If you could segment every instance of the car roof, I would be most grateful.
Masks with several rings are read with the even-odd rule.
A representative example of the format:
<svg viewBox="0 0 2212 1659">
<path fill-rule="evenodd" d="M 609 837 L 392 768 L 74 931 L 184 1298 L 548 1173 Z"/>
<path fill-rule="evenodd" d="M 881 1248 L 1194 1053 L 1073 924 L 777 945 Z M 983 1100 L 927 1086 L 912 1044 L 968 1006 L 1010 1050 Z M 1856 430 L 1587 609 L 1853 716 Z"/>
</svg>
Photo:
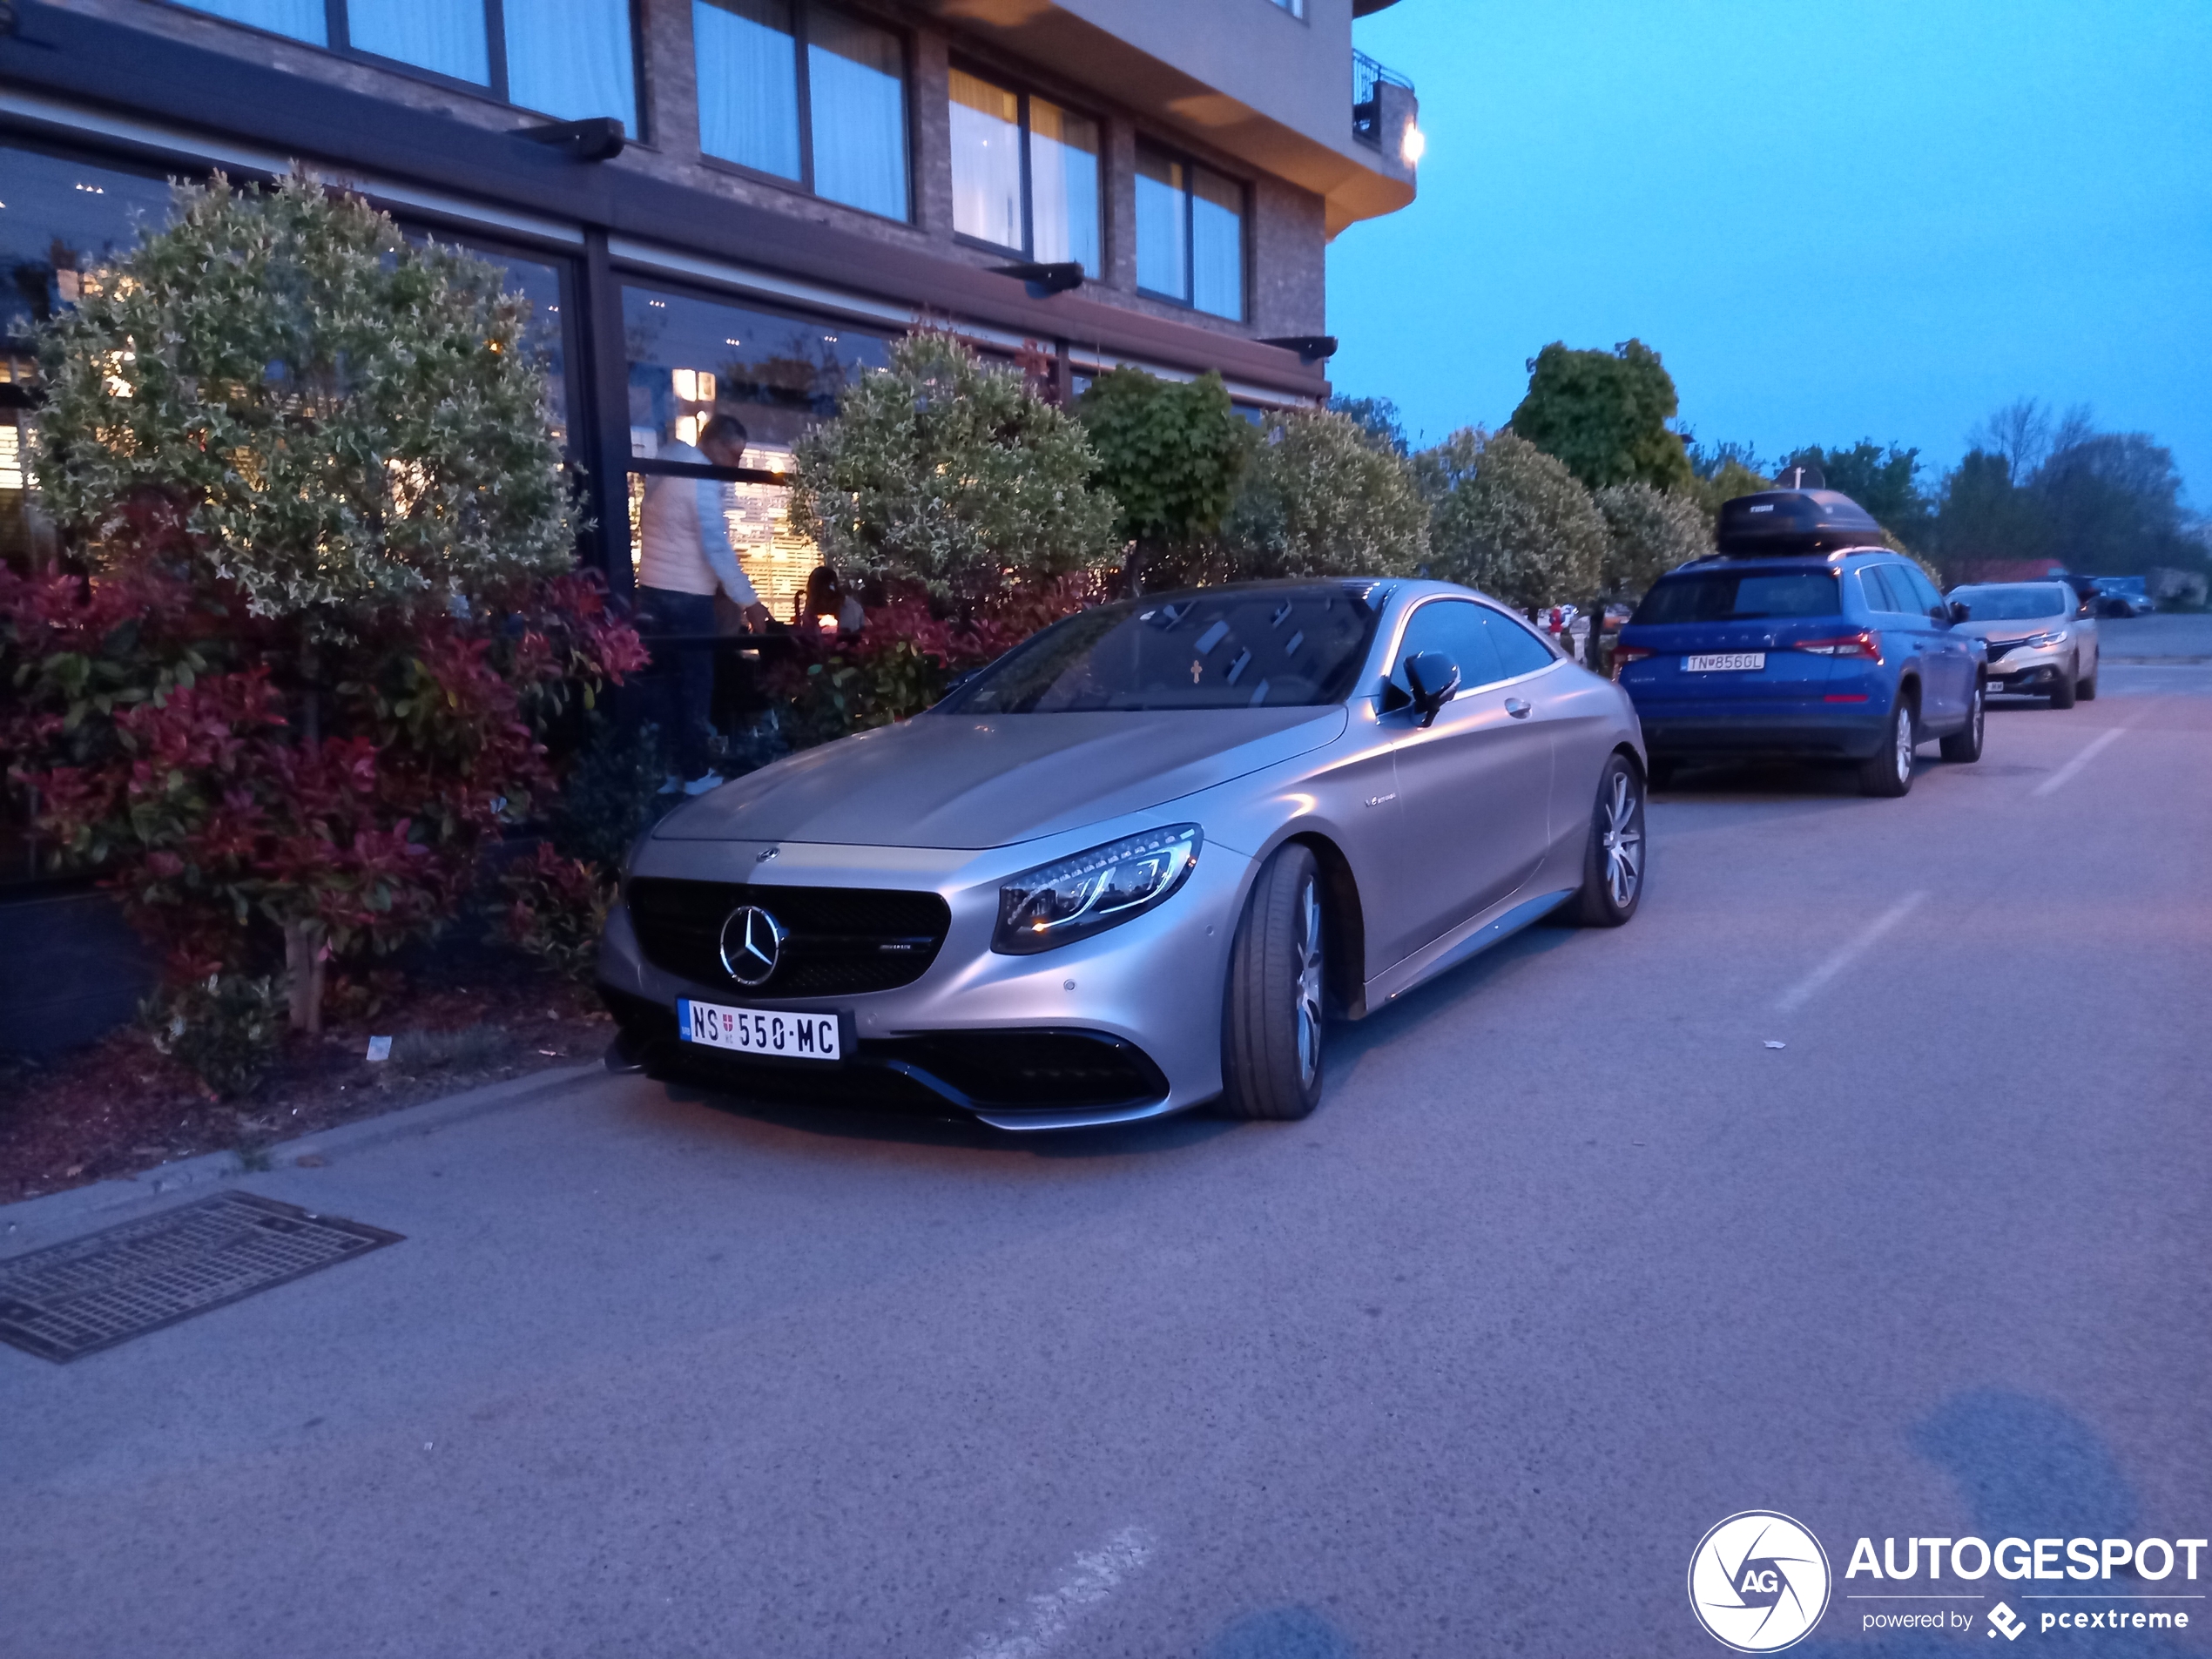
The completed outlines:
<svg viewBox="0 0 2212 1659">
<path fill-rule="evenodd" d="M 1878 556 L 1895 558 L 1901 556 L 1885 546 L 1872 545 L 1845 548 L 1825 553 L 1776 554 L 1757 556 L 1712 555 L 1680 565 L 1658 579 L 1663 581 L 1676 576 L 1723 570 L 1738 572 L 1759 570 L 1802 570 L 1836 569 L 1851 561 Z"/>
</svg>

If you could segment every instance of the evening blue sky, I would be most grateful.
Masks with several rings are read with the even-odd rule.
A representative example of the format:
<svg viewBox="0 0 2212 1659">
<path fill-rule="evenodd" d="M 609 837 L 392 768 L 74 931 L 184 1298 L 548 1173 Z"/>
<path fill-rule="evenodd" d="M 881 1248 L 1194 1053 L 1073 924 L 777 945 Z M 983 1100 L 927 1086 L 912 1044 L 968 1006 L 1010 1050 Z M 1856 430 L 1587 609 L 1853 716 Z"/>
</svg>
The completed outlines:
<svg viewBox="0 0 2212 1659">
<path fill-rule="evenodd" d="M 1661 351 L 1681 393 L 1681 424 L 1703 441 L 1738 440 L 1770 456 L 1801 444 L 1898 440 L 1939 468 L 1956 463 L 1968 428 L 2016 396 L 2091 405 L 2101 426 L 2147 431 L 2173 449 L 2196 509 L 2212 509 L 2212 0 L 1871 0 L 1820 8 L 1778 8 L 1705 0 L 1550 0 L 1540 4 L 1406 0 L 1357 26 L 1356 44 L 1416 82 L 1428 146 L 1413 206 L 1345 231 L 1330 250 L 1330 326 L 1343 341 L 1331 373 L 1339 392 L 1393 398 L 1416 440 L 1506 420 L 1526 388 L 1525 361 L 1549 341 L 1604 348 L 1634 336 Z"/>
</svg>

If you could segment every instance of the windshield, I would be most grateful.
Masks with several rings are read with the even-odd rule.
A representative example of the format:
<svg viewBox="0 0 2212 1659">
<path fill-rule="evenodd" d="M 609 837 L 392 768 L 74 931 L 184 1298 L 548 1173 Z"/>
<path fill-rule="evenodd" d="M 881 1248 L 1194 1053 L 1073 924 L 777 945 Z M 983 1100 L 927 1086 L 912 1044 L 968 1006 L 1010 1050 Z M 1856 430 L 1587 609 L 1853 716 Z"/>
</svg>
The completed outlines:
<svg viewBox="0 0 2212 1659">
<path fill-rule="evenodd" d="M 1231 708 L 1324 705 L 1345 698 L 1366 658 L 1376 616 L 1353 594 L 1332 586 L 1307 589 L 1257 588 L 1167 595 L 1096 607 L 1049 627 L 1000 658 L 939 706 L 948 711 L 971 714 Z"/>
<path fill-rule="evenodd" d="M 1971 621 L 2022 621 L 2071 616 L 2077 608 L 2068 590 L 2052 585 L 2024 584 L 1959 587 L 1948 597 L 1967 606 Z"/>
<path fill-rule="evenodd" d="M 1638 625 L 1832 616 L 1841 614 L 1838 577 L 1832 569 L 1781 571 L 1716 571 L 1664 577 L 1646 596 L 1631 620 Z"/>
</svg>

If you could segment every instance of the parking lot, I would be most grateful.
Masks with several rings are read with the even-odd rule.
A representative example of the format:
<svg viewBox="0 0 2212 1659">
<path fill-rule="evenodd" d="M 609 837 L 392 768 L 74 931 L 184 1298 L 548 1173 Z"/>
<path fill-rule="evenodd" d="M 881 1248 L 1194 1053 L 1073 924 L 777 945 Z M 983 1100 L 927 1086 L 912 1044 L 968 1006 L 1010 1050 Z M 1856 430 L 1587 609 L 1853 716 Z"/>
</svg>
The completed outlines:
<svg viewBox="0 0 2212 1659">
<path fill-rule="evenodd" d="M 1862 799 L 1845 773 L 1692 771 L 1651 806 L 1652 885 L 1634 925 L 1614 934 L 1538 927 L 1332 1040 L 1329 1098 L 1306 1123 L 1238 1125 L 1201 1118 L 1035 1141 L 842 1115 L 767 1115 L 608 1076 L 358 1154 L 243 1177 L 246 1189 L 396 1231 L 405 1244 L 62 1368 L 0 1349 L 0 1650 L 27 1656 L 845 1656 L 1268 1659 L 1718 1652 L 1688 1613 L 1684 1568 L 1708 1527 L 1752 1507 L 1797 1516 L 1833 1558 L 1837 1601 L 1804 1651 L 1906 1656 L 1953 1650 L 1951 1637 L 1865 1634 L 1843 1562 L 1859 1535 L 2204 1535 L 2212 1521 L 2211 1146 L 2203 1045 L 2212 936 L 2212 618 L 2105 624 L 2102 695 L 2068 711 L 1997 705 L 1979 765 L 1923 762 L 1905 799 Z M 2100 1652 L 2202 1653 L 2210 1613 L 2182 1633 Z"/>
</svg>

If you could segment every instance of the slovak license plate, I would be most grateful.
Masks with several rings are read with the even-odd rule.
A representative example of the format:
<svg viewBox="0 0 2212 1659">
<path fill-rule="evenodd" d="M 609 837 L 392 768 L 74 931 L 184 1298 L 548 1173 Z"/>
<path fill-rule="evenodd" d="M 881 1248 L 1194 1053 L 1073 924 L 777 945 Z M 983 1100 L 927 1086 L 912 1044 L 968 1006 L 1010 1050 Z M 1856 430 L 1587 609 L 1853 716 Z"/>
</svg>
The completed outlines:
<svg viewBox="0 0 2212 1659">
<path fill-rule="evenodd" d="M 741 1008 L 679 998 L 676 1005 L 680 1036 L 684 1041 L 731 1051 L 779 1058 L 833 1062 L 841 1061 L 840 1021 L 836 1015 Z"/>
<path fill-rule="evenodd" d="M 1763 671 L 1766 658 L 1765 652 L 1695 655 L 1686 656 L 1683 662 L 1683 671 L 1688 672 Z"/>
</svg>

